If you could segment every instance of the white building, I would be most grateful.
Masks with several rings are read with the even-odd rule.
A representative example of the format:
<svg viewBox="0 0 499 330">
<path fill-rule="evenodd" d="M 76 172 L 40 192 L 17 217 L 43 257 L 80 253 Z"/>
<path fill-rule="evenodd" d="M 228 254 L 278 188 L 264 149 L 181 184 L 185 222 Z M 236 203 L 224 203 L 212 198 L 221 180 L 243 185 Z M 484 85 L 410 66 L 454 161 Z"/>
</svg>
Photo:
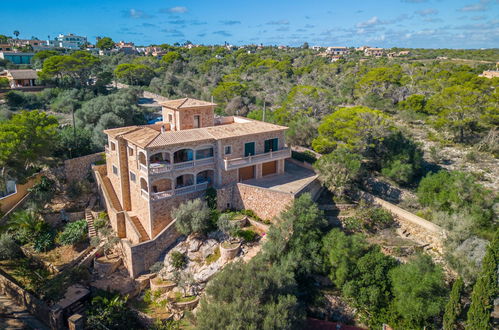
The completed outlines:
<svg viewBox="0 0 499 330">
<path fill-rule="evenodd" d="M 334 55 L 346 55 L 349 53 L 349 49 L 346 47 L 327 47 L 326 52 L 327 54 Z"/>
<path fill-rule="evenodd" d="M 60 34 L 59 36 L 52 40 L 48 40 L 48 44 L 58 48 L 75 49 L 73 50 L 79 49 L 83 45 L 87 43 L 87 37 L 81 36 L 77 36 L 73 34 L 63 35 L 65 34 Z"/>
</svg>

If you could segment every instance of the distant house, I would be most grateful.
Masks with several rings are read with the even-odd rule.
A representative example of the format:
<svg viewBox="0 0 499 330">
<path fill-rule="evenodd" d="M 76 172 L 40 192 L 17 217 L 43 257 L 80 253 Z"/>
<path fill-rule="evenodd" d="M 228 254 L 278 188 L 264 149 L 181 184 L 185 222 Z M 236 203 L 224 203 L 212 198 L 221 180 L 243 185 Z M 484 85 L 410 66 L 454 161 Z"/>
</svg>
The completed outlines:
<svg viewBox="0 0 499 330">
<path fill-rule="evenodd" d="M 119 52 L 129 55 L 132 55 L 137 53 L 137 51 L 133 42 L 127 42 L 121 41 L 115 44 L 115 45 Z"/>
<path fill-rule="evenodd" d="M 370 47 L 372 48 L 368 48 L 364 49 L 364 55 L 368 56 L 372 56 L 379 57 L 383 56 L 383 48 L 378 48 Z"/>
<path fill-rule="evenodd" d="M 495 70 L 490 70 L 486 71 L 482 71 L 484 72 L 478 76 L 483 77 L 491 79 L 497 77 L 499 78 L 499 71 Z"/>
<path fill-rule="evenodd" d="M 31 87 L 37 86 L 35 82 L 38 78 L 37 71 L 30 69 L 24 70 L 7 70 L 7 78 L 12 89 Z"/>
<path fill-rule="evenodd" d="M 369 46 L 361 46 L 357 48 L 356 47 L 356 51 L 360 51 L 363 52 L 367 49 L 372 47 Z"/>
<path fill-rule="evenodd" d="M 410 55 L 410 51 L 400 51 L 398 54 L 398 56 L 406 56 Z"/>
<path fill-rule="evenodd" d="M 0 42 L 0 50 L 1 52 L 6 51 L 13 51 L 13 49 L 12 45 L 8 44 L 1 44 Z"/>
<path fill-rule="evenodd" d="M 16 52 L 2 51 L 4 52 L 0 52 L 0 59 L 4 59 L 9 61 L 15 64 L 30 64 L 32 57 L 33 59 L 34 53 L 26 53 Z"/>
<path fill-rule="evenodd" d="M 80 49 L 81 46 L 86 44 L 87 42 L 87 37 L 82 36 L 78 36 L 71 33 L 67 35 L 61 34 L 57 37 L 52 40 L 48 40 L 48 44 L 53 47 L 69 49 L 75 50 Z"/>
<path fill-rule="evenodd" d="M 327 54 L 334 55 L 346 55 L 349 53 L 349 49 L 346 47 L 327 47 L 326 52 Z"/>
</svg>

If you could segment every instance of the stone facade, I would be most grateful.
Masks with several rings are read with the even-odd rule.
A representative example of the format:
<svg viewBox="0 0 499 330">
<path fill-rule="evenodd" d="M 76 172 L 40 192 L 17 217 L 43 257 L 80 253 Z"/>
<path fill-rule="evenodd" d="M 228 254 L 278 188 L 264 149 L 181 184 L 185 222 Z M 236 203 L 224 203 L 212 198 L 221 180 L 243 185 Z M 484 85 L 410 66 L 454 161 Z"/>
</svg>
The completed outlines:
<svg viewBox="0 0 499 330">
<path fill-rule="evenodd" d="M 69 159 L 64 161 L 64 171 L 67 182 L 76 181 L 81 181 L 86 179 L 91 169 L 91 165 L 98 161 L 103 160 L 105 155 L 101 152 L 96 153 L 80 157 Z"/>
<path fill-rule="evenodd" d="M 175 228 L 175 222 L 171 222 L 168 226 L 163 229 L 154 239 L 138 244 L 132 244 L 127 240 L 122 240 L 121 244 L 123 255 L 125 256 L 124 263 L 130 274 L 130 276 L 134 278 L 143 273 L 149 270 L 149 269 L 167 249 L 173 245 L 181 235 L 177 231 Z"/>
</svg>

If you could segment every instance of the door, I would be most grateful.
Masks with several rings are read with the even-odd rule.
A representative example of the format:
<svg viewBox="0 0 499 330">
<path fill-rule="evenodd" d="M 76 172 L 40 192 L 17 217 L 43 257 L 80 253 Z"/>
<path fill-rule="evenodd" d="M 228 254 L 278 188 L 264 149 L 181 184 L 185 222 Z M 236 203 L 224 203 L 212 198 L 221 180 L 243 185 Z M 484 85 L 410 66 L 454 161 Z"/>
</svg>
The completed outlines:
<svg viewBox="0 0 499 330">
<path fill-rule="evenodd" d="M 277 173 L 277 161 L 270 161 L 272 162 L 263 163 L 262 166 L 262 176 L 270 175 L 273 174 Z"/>
<path fill-rule="evenodd" d="M 251 179 L 253 179 L 255 176 L 255 166 L 247 166 L 249 167 L 244 167 L 239 169 L 239 181 L 245 181 Z"/>
<path fill-rule="evenodd" d="M 265 140 L 264 145 L 264 152 L 266 153 L 272 151 L 277 151 L 278 149 L 278 138 L 274 138 L 274 139 Z"/>
<path fill-rule="evenodd" d="M 200 128 L 200 117 L 199 115 L 195 115 L 194 118 L 194 128 Z"/>
<path fill-rule="evenodd" d="M 249 143 L 245 143 L 244 156 L 246 157 L 251 155 L 255 155 L 255 142 L 247 142 Z"/>
</svg>

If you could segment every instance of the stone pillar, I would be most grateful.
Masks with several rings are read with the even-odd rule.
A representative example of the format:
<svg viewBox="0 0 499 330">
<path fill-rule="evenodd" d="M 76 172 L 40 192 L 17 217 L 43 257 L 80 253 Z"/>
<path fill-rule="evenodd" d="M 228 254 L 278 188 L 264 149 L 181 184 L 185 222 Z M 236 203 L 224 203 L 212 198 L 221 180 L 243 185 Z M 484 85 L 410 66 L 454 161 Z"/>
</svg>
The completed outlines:
<svg viewBox="0 0 499 330">
<path fill-rule="evenodd" d="M 73 314 L 72 316 L 68 318 L 68 326 L 69 330 L 83 330 L 84 328 L 84 318 L 82 315 L 78 314 Z"/>
</svg>

